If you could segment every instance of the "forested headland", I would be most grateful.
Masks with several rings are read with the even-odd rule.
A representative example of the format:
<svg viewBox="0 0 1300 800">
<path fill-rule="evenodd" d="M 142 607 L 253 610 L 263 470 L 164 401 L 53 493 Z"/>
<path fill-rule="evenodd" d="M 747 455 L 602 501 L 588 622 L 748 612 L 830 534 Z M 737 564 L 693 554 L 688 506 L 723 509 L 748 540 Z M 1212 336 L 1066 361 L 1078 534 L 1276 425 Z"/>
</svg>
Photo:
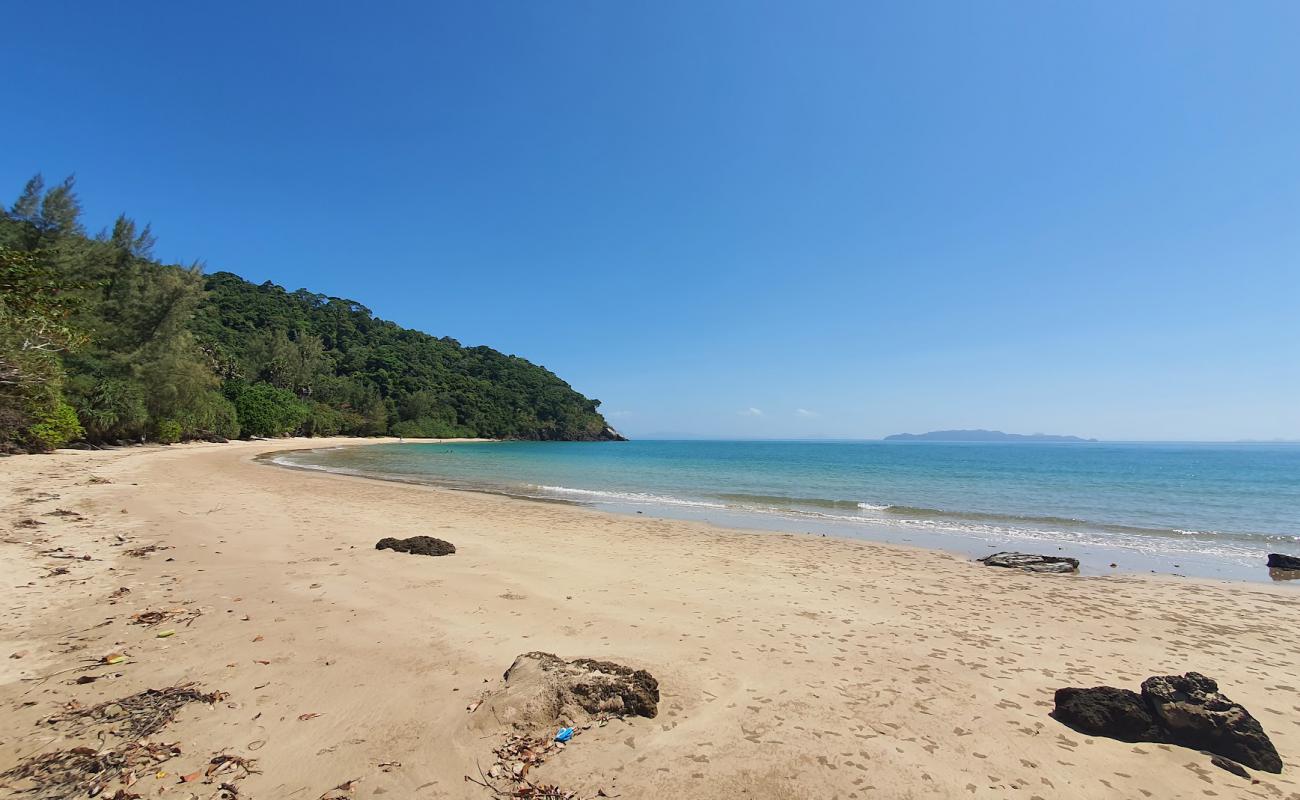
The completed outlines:
<svg viewBox="0 0 1300 800">
<path fill-rule="evenodd" d="M 201 264 L 168 265 L 153 258 L 154 234 L 124 215 L 95 236 L 86 233 L 72 177 L 48 189 L 37 175 L 9 208 L 0 208 L 0 450 L 43 451 L 73 443 L 163 442 L 291 434 L 587 440 L 619 438 L 598 411 L 599 401 L 586 398 L 545 368 L 486 347 L 468 347 L 379 319 L 358 302 L 299 290 L 290 292 L 269 282 L 256 286 L 229 272 L 205 274 Z"/>
</svg>

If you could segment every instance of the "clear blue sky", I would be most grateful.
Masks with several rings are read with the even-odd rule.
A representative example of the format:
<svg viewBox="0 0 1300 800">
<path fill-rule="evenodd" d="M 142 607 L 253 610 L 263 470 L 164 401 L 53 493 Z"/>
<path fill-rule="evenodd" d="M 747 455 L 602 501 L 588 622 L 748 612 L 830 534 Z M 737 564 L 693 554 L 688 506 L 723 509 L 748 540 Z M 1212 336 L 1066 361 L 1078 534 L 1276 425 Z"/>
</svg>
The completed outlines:
<svg viewBox="0 0 1300 800">
<path fill-rule="evenodd" d="M 355 299 L 401 324 L 518 354 L 546 365 L 592 397 L 628 432 L 758 436 L 865 436 L 959 426 L 1130 439 L 1300 438 L 1300 4 L 1293 2 L 643 2 L 469 2 L 458 3 L 20 3 L 7 7 L 0 42 L 6 65 L 0 184 L 11 199 L 31 173 L 76 174 L 91 229 L 122 211 L 154 225 L 162 257 Z"/>
</svg>

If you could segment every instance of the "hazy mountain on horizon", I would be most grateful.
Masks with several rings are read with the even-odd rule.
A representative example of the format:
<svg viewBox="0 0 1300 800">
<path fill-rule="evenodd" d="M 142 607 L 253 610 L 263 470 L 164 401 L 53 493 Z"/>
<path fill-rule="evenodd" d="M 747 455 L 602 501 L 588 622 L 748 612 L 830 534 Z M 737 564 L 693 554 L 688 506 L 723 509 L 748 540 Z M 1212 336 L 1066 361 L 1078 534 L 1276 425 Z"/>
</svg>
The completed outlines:
<svg viewBox="0 0 1300 800">
<path fill-rule="evenodd" d="M 1068 435 L 1052 435 L 1039 433 L 1031 434 L 1016 434 L 990 430 L 977 429 L 975 430 L 949 430 L 933 431 L 919 434 L 903 433 L 884 437 L 884 441 L 927 441 L 950 442 L 1096 442 L 1097 440 Z"/>
</svg>

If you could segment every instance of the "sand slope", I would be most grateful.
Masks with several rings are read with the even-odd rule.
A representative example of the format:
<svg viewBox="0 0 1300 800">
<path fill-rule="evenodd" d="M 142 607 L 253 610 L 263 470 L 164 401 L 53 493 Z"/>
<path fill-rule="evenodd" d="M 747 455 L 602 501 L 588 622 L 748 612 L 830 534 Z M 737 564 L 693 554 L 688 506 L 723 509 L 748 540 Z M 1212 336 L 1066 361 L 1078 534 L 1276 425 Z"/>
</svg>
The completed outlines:
<svg viewBox="0 0 1300 800">
<path fill-rule="evenodd" d="M 316 799 L 332 787 L 359 776 L 351 797 L 487 798 L 462 776 L 492 762 L 493 724 L 466 714 L 466 704 L 495 685 L 516 655 L 533 649 L 613 660 L 650 670 L 661 684 L 660 715 L 591 729 L 534 775 L 593 796 L 599 790 L 626 798 L 1201 797 L 1300 798 L 1300 643 L 1294 636 L 1300 597 L 1293 588 L 1126 576 L 1095 578 L 1027 575 L 984 567 L 941 553 L 831 539 L 725 531 L 694 524 L 284 469 L 252 462 L 259 452 L 304 445 L 291 441 L 150 448 L 0 459 L 0 701 L 7 723 L 0 732 L 0 771 L 33 751 L 71 745 L 41 720 L 73 698 L 85 704 L 187 680 L 231 694 L 216 707 L 190 706 L 158 739 L 179 742 L 184 754 L 134 786 L 146 797 L 212 797 L 213 786 L 178 785 L 175 779 L 222 751 L 258 758 L 260 773 L 240 782 L 242 797 Z M 1287 765 L 1282 776 L 1259 774 L 1255 784 L 1210 766 L 1208 757 L 1188 749 L 1087 739 L 1048 718 L 1053 690 L 1065 685 L 1137 685 L 1146 675 L 1191 670 L 1209 674 L 1262 721 Z M 459 553 L 436 560 L 373 550 L 377 538 L 424 533 L 453 541 Z M 169 639 L 127 621 L 139 610 L 184 607 L 203 613 Z M 129 654 L 126 665 L 29 681 L 117 650 Z M 171 548 L 136 559 L 123 552 L 151 542 Z M 76 675 L 120 672 L 123 677 L 75 686 Z M 38 555 L 59 546 L 91 562 Z M 59 508 L 81 516 L 45 516 Z"/>
</svg>

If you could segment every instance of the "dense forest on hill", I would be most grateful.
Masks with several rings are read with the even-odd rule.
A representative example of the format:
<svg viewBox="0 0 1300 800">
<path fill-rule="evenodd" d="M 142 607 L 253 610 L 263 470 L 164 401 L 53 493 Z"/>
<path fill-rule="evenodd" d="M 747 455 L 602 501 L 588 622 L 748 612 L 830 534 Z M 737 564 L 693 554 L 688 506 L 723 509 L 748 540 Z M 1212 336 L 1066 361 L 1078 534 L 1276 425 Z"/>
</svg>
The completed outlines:
<svg viewBox="0 0 1300 800">
<path fill-rule="evenodd" d="M 597 410 L 600 402 L 586 398 L 548 370 L 517 357 L 404 328 L 378 318 L 357 302 L 266 284 L 254 285 L 226 271 L 205 275 L 200 265 L 164 265 L 153 258 L 154 235 L 125 216 L 95 236 L 85 234 L 72 178 L 48 189 L 37 175 L 10 208 L 0 208 L 0 449 L 46 450 L 73 442 L 172 441 L 294 434 L 429 437 L 472 436 L 545 440 L 618 438 Z"/>
</svg>

